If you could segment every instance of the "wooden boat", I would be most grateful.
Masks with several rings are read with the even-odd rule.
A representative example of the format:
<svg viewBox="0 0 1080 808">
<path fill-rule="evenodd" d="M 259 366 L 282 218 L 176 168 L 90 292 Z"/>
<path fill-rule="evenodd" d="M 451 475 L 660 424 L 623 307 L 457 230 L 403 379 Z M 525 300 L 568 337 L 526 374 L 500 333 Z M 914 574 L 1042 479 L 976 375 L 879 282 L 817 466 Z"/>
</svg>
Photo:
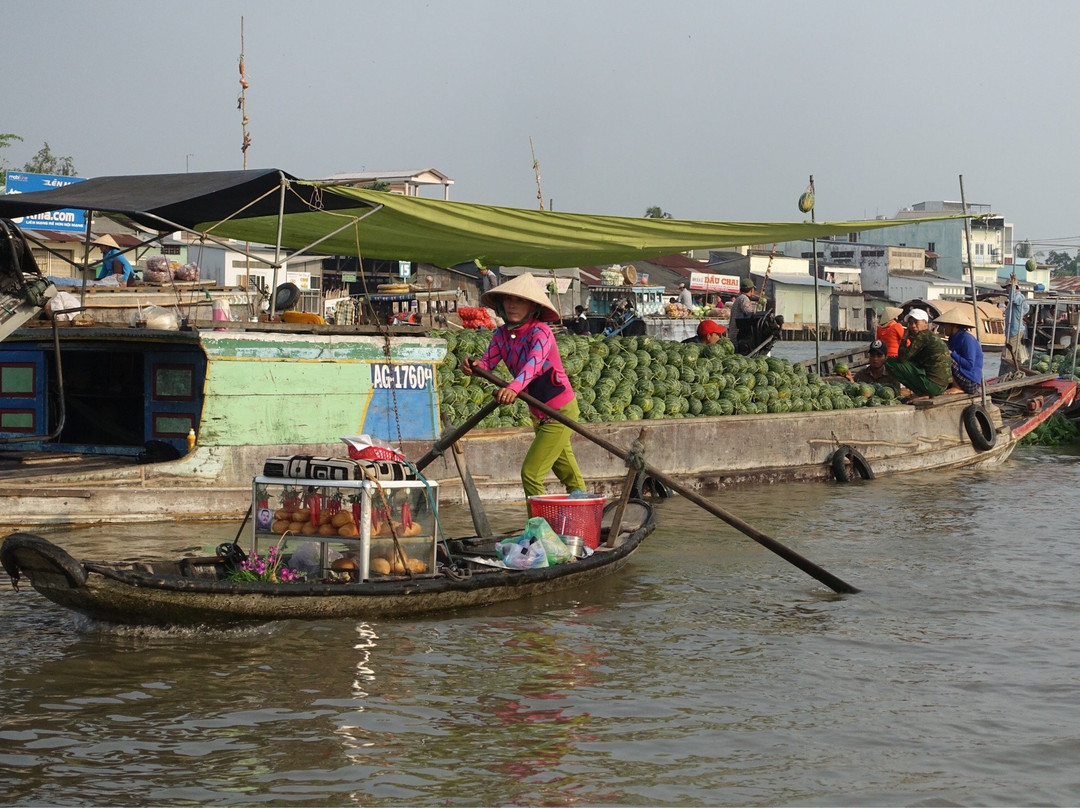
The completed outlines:
<svg viewBox="0 0 1080 808">
<path fill-rule="evenodd" d="M 0 561 L 16 586 L 24 576 L 39 593 L 53 602 L 95 619 L 124 624 L 197 626 L 288 619 L 382 619 L 448 611 L 523 599 L 588 585 L 621 570 L 657 523 L 652 506 L 641 500 L 629 500 L 616 538 L 607 540 L 616 503 L 609 503 L 604 514 L 601 547 L 586 557 L 548 567 L 520 570 L 496 567 L 475 559 L 495 560 L 495 538 L 462 538 L 439 543 L 439 567 L 432 574 L 372 576 L 371 580 L 354 582 L 328 577 L 302 582 L 276 583 L 263 581 L 243 582 L 228 580 L 230 544 L 223 545 L 216 556 L 133 562 L 101 562 L 77 560 L 54 543 L 31 533 L 10 534 L 0 546 Z"/>
</svg>

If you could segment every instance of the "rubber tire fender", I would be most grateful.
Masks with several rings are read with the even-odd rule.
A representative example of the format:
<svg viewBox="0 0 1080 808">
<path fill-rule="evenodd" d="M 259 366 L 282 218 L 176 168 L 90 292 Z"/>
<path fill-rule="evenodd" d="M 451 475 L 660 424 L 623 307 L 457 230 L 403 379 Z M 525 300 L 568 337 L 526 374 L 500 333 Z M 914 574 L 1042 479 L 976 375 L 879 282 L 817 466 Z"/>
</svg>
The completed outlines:
<svg viewBox="0 0 1080 808">
<path fill-rule="evenodd" d="M 986 451 L 994 447 L 996 443 L 996 432 L 989 414 L 985 407 L 980 404 L 971 404 L 962 411 L 962 423 L 974 448 L 980 452 Z"/>
<path fill-rule="evenodd" d="M 849 482 L 852 478 L 848 470 L 848 462 L 862 480 L 875 480 L 875 475 L 869 463 L 863 455 L 855 448 L 847 445 L 843 445 L 836 449 L 828 460 L 833 478 L 839 482 Z"/>
<path fill-rule="evenodd" d="M 654 497 L 658 499 L 662 499 L 671 497 L 672 493 L 665 484 L 644 472 L 639 472 L 632 486 L 632 495 L 638 499 L 645 499 L 648 497 Z"/>
</svg>

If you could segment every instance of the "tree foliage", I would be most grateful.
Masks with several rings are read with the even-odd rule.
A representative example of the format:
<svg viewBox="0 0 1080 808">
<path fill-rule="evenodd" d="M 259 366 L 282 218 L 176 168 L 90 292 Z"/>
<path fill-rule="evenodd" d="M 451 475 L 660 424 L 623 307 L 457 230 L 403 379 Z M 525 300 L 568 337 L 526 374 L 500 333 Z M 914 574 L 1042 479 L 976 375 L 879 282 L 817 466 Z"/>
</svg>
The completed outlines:
<svg viewBox="0 0 1080 808">
<path fill-rule="evenodd" d="M 8 148 L 14 141 L 21 141 L 24 139 L 17 135 L 9 133 L 0 133 L 0 149 Z M 0 155 L 0 183 L 6 182 L 7 164 L 3 157 Z"/>
<path fill-rule="evenodd" d="M 1078 256 L 1072 256 L 1066 251 L 1061 251 L 1051 250 L 1044 262 L 1053 266 L 1052 275 L 1057 276 L 1076 276 L 1078 273 L 1078 257 L 1080 257 L 1080 251 L 1078 251 Z"/>
<path fill-rule="evenodd" d="M 1016 258 L 1025 258 L 1033 257 L 1034 254 L 1030 242 L 1026 241 L 1019 242 L 1015 247 L 1014 254 Z"/>
<path fill-rule="evenodd" d="M 49 145 L 46 141 L 43 146 L 23 168 L 23 170 L 31 173 L 46 174 L 61 176 L 77 176 L 71 156 L 58 157 L 53 154 Z"/>
<path fill-rule="evenodd" d="M 661 206 L 652 206 L 646 209 L 644 216 L 645 218 L 664 219 L 669 219 L 673 218 L 672 215 L 662 210 Z"/>
</svg>

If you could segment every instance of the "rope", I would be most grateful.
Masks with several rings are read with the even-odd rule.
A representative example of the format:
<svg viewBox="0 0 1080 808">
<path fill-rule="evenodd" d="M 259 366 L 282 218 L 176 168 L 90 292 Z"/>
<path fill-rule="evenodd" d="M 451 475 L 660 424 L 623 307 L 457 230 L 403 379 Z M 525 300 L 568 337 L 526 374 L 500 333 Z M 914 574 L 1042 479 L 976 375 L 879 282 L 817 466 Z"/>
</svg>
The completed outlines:
<svg viewBox="0 0 1080 808">
<path fill-rule="evenodd" d="M 625 458 L 625 462 L 628 467 L 640 472 L 646 470 L 645 449 L 643 442 L 639 439 L 635 438 L 630 447 Z"/>
</svg>

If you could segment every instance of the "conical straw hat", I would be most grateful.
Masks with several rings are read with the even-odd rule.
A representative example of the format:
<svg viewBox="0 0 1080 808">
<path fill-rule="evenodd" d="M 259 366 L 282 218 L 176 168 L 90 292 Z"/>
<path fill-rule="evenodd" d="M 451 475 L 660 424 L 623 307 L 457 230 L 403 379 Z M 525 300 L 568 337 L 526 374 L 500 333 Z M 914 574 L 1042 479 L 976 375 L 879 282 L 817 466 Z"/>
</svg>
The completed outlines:
<svg viewBox="0 0 1080 808">
<path fill-rule="evenodd" d="M 108 234 L 105 234 L 95 239 L 91 242 L 96 245 L 115 248 L 119 249 L 120 246 L 112 236 Z"/>
<path fill-rule="evenodd" d="M 902 313 L 902 309 L 894 306 L 885 306 L 883 310 L 882 323 L 887 323 L 892 321 L 899 317 Z"/>
<path fill-rule="evenodd" d="M 483 305 L 494 308 L 497 298 L 501 296 L 515 296 L 538 304 L 541 308 L 539 315 L 541 320 L 548 322 L 558 322 L 561 318 L 560 314 L 550 301 L 542 282 L 530 273 L 524 273 L 495 287 L 481 295 L 480 301 Z"/>
<path fill-rule="evenodd" d="M 970 328 L 975 326 L 974 317 L 970 304 L 961 304 L 953 307 L 938 317 L 934 320 L 935 324 L 952 324 Z"/>
</svg>

